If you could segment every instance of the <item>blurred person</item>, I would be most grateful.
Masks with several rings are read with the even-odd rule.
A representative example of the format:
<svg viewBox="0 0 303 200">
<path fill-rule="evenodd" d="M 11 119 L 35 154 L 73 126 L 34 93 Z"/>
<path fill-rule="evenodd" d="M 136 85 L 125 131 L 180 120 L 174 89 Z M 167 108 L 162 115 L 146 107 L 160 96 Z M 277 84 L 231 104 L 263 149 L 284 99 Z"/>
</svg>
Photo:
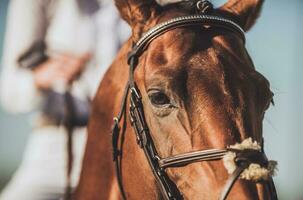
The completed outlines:
<svg viewBox="0 0 303 200">
<path fill-rule="evenodd" d="M 66 150 L 67 136 L 63 121 L 66 117 L 66 93 L 72 100 L 77 121 L 76 125 L 82 126 L 86 124 L 89 112 L 89 102 L 96 90 L 102 77 L 123 40 L 128 36 L 128 30 L 124 31 L 126 27 L 120 19 L 114 6 L 109 0 L 96 1 L 92 0 L 10 0 L 5 41 L 0 93 L 3 106 L 7 111 L 14 114 L 25 113 L 33 113 L 32 128 L 21 164 L 9 183 L 0 196 L 0 200 L 14 200 L 59 199 L 63 197 L 67 183 L 68 154 Z M 73 130 L 72 139 L 73 167 L 71 173 L 71 187 L 76 187 L 81 169 L 82 158 L 86 139 L 86 127 L 78 127 Z"/>
</svg>

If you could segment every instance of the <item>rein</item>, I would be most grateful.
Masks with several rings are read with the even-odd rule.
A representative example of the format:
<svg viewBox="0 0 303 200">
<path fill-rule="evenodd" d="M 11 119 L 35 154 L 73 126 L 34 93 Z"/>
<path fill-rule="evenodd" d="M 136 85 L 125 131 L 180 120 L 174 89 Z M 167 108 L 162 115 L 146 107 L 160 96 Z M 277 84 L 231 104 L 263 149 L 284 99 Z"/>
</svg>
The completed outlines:
<svg viewBox="0 0 303 200">
<path fill-rule="evenodd" d="M 246 168 L 252 163 L 258 163 L 263 164 L 268 162 L 263 151 L 254 150 L 244 151 L 235 151 L 232 149 L 211 149 L 192 152 L 181 154 L 166 158 L 161 158 L 158 153 L 155 146 L 145 119 L 141 95 L 139 90 L 136 85 L 134 78 L 134 72 L 138 64 L 138 59 L 152 41 L 166 32 L 177 28 L 198 25 L 205 25 L 224 28 L 233 32 L 240 36 L 245 44 L 245 34 L 241 27 L 232 21 L 218 16 L 207 15 L 203 14 L 198 14 L 174 18 L 166 22 L 160 24 L 149 30 L 134 46 L 128 57 L 129 73 L 129 80 L 126 85 L 121 105 L 121 109 L 118 115 L 114 119 L 114 124 L 112 130 L 113 160 L 115 163 L 116 176 L 121 194 L 124 200 L 126 200 L 126 194 L 123 187 L 121 171 L 121 150 L 119 150 L 119 141 L 125 132 L 126 116 L 126 106 L 129 95 L 130 97 L 130 109 L 129 114 L 132 127 L 135 131 L 137 144 L 144 152 L 147 160 L 154 175 L 157 184 L 165 200 L 172 200 L 183 199 L 182 195 L 175 184 L 169 178 L 165 170 L 168 168 L 185 166 L 192 163 L 206 161 L 221 160 L 227 153 L 231 151 L 236 153 L 236 158 L 237 168 L 230 176 L 225 186 L 221 195 L 220 200 L 225 200 L 237 179 Z M 275 189 L 271 178 L 270 185 L 273 200 L 277 199 Z M 124 124 L 121 131 L 120 123 L 124 117 Z"/>
</svg>

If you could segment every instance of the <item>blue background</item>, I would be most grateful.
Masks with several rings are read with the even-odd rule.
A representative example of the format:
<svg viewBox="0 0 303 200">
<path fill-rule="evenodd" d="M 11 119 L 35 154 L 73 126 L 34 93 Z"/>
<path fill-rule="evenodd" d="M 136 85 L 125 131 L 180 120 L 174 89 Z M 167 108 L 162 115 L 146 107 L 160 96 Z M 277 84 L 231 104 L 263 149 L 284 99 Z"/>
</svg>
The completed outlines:
<svg viewBox="0 0 303 200">
<path fill-rule="evenodd" d="M 303 17 L 302 13 L 303 7 L 303 0 L 297 0 L 288 1 L 280 0 L 267 0 L 264 5 L 263 12 L 257 24 L 247 35 L 247 48 L 254 61 L 256 68 L 271 81 L 271 87 L 275 94 L 275 100 L 276 106 L 270 108 L 266 115 L 264 122 L 264 132 L 266 145 L 266 151 L 269 157 L 279 161 L 279 171 L 275 179 L 280 199 L 291 200 L 303 200 L 303 158 L 302 154 L 303 140 L 302 121 L 303 105 L 303 53 L 303 44 L 302 40 L 303 32 Z M 17 167 L 21 160 L 27 137 L 30 131 L 28 115 L 24 115 L 12 116 L 6 113 L 0 107 L 0 189 L 5 184 Z M 8 0 L 0 0 L 0 47 L 2 48 L 3 37 L 5 30 L 5 18 L 7 10 L 7 4 Z M 214 1 L 213 2 L 218 5 L 225 1 Z"/>
</svg>

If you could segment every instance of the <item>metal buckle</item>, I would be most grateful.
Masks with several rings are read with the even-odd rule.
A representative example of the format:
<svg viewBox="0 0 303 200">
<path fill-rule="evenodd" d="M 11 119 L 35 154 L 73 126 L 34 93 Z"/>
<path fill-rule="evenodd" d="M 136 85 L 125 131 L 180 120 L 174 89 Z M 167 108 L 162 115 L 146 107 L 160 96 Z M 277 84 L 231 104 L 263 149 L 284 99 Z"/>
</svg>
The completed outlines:
<svg viewBox="0 0 303 200">
<path fill-rule="evenodd" d="M 207 14 L 211 12 L 213 10 L 213 6 L 212 3 L 211 3 L 207 0 L 200 0 L 196 2 L 196 7 L 199 13 Z"/>
<path fill-rule="evenodd" d="M 135 85 L 134 87 L 130 88 L 132 96 L 132 97 L 136 97 L 134 98 L 138 101 L 136 102 L 141 101 L 142 98 L 141 97 L 140 93 L 136 87 Z"/>
</svg>

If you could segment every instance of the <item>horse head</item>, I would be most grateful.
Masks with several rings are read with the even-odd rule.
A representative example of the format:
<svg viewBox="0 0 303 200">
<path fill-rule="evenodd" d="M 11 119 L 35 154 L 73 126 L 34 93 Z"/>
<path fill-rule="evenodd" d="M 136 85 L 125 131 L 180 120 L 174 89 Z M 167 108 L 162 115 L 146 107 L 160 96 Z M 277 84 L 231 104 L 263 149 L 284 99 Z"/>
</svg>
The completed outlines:
<svg viewBox="0 0 303 200">
<path fill-rule="evenodd" d="M 160 158 L 165 158 L 186 153 L 210 149 L 225 149 L 231 145 L 239 143 L 249 138 L 261 145 L 263 141 L 262 132 L 262 123 L 264 115 L 272 100 L 273 96 L 266 78 L 257 72 L 251 59 L 245 47 L 245 42 L 239 34 L 226 28 L 209 24 L 197 25 L 178 27 L 165 32 L 151 40 L 137 58 L 135 66 L 133 82 L 140 93 L 140 99 L 144 111 L 143 118 L 147 125 L 151 140 Z M 191 15 L 197 12 L 196 7 L 187 6 L 188 1 L 162 7 L 154 0 L 114 0 L 121 15 L 132 28 L 132 37 L 122 49 L 107 76 L 121 76 L 119 80 L 127 81 L 119 70 L 125 74 L 127 53 L 146 31 L 158 24 L 174 18 Z M 197 162 L 170 168 L 165 170 L 170 182 L 180 193 L 183 199 L 218 199 L 229 176 L 228 171 L 221 160 L 203 162 Z M 126 197 L 130 199 L 161 199 L 162 195 L 144 153 L 136 143 L 136 137 L 133 129 L 126 120 L 124 139 L 121 163 L 122 179 Z M 217 16 L 235 22 L 246 32 L 253 26 L 260 13 L 263 0 L 230 0 L 221 7 L 207 11 L 213 16 Z M 270 189 L 268 181 L 237 180 L 228 197 L 232 199 L 270 199 Z M 112 111 L 117 112 L 120 104 L 116 103 L 112 107 Z M 122 97 L 122 90 L 117 89 L 118 98 Z M 113 81 L 113 77 L 106 79 Z M 95 104 L 101 104 L 96 100 Z"/>
</svg>

